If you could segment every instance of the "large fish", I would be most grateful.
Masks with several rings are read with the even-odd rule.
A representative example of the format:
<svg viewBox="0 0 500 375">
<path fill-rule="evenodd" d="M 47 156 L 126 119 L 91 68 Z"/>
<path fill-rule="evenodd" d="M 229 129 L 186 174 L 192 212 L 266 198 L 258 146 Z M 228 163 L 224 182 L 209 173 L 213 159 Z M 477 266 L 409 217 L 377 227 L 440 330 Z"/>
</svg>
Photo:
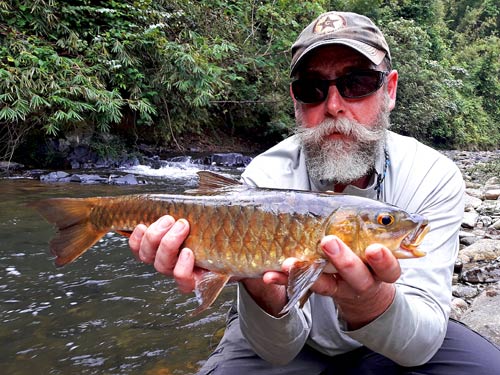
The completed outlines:
<svg viewBox="0 0 500 375">
<path fill-rule="evenodd" d="M 50 242 L 51 252 L 56 256 L 55 265 L 62 266 L 73 261 L 111 230 L 128 236 L 139 222 L 148 225 L 167 213 L 176 218 L 186 218 L 190 224 L 190 233 L 183 245 L 194 250 L 196 266 L 208 270 L 196 284 L 195 291 L 201 305 L 193 313 L 198 313 L 209 307 L 232 276 L 243 278 L 259 278 L 265 271 L 280 270 L 284 260 L 289 257 L 299 258 L 290 271 L 288 289 L 289 301 L 282 311 L 286 312 L 299 301 L 303 303 L 309 294 L 309 289 L 328 263 L 319 243 L 325 235 L 334 234 L 344 241 L 362 260 L 367 246 L 373 243 L 384 244 L 398 258 L 415 258 L 426 254 L 417 249 L 429 229 L 426 219 L 420 215 L 407 213 L 396 207 L 374 200 L 348 195 L 287 190 L 252 188 L 231 179 L 209 172 L 199 172 L 200 183 L 198 189 L 183 195 L 129 195 L 113 197 L 75 198 L 57 198 L 41 200 L 30 204 L 48 221 L 57 227 L 57 234 Z"/>
</svg>

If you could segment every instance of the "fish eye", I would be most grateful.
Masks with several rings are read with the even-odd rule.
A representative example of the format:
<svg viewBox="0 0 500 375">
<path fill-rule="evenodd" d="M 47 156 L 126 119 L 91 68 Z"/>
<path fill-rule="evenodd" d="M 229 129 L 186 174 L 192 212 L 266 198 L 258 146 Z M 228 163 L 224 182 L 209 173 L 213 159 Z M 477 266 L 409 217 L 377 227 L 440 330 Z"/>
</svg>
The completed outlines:
<svg viewBox="0 0 500 375">
<path fill-rule="evenodd" d="M 380 213 L 379 215 L 378 213 L 377 220 L 378 224 L 386 226 L 393 224 L 395 219 L 394 216 L 388 213 Z"/>
</svg>

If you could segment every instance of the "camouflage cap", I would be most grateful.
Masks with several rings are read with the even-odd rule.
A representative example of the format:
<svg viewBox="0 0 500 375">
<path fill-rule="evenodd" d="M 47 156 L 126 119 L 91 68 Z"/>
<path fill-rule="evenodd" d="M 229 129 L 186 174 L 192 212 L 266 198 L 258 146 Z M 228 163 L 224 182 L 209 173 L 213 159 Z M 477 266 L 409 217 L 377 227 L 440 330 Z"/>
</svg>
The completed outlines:
<svg viewBox="0 0 500 375">
<path fill-rule="evenodd" d="M 321 15 L 304 29 L 295 42 L 292 47 L 292 58 L 290 74 L 293 75 L 300 61 L 310 52 L 316 48 L 322 46 L 335 44 L 349 46 L 365 56 L 376 65 L 380 64 L 386 55 L 391 60 L 389 47 L 382 33 L 379 29 L 369 18 L 355 13 L 347 12 L 328 12 Z"/>
</svg>

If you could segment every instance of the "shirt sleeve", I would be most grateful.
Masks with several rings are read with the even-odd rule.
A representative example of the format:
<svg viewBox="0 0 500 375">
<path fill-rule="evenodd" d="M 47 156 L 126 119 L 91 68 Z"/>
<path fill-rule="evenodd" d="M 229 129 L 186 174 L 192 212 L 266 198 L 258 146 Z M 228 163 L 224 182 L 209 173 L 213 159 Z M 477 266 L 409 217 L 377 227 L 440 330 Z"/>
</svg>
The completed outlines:
<svg viewBox="0 0 500 375">
<path fill-rule="evenodd" d="M 310 329 L 310 317 L 308 301 L 301 310 L 297 306 L 293 308 L 286 314 L 278 318 L 268 314 L 256 304 L 246 290 L 243 284 L 239 283 L 238 288 L 238 307 L 240 326 L 243 335 L 251 345 L 256 354 L 265 360 L 275 365 L 284 365 L 291 361 L 300 351 L 303 347 L 308 337 Z"/>
</svg>

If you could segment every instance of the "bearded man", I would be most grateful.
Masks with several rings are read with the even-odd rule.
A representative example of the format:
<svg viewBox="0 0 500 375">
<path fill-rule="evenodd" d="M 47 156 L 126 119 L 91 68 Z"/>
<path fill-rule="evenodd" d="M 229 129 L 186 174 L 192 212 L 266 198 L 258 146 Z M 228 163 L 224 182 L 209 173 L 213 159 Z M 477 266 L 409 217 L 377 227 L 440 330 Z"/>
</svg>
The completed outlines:
<svg viewBox="0 0 500 375">
<path fill-rule="evenodd" d="M 366 374 L 494 374 L 500 367 L 500 351 L 494 345 L 459 323 L 449 320 L 453 268 L 458 250 L 458 232 L 462 221 L 464 184 L 460 172 L 451 160 L 413 139 L 389 131 L 389 113 L 395 107 L 398 72 L 392 69 L 390 50 L 382 33 L 368 18 L 354 13 L 329 12 L 320 16 L 303 30 L 292 48 L 290 93 L 294 102 L 297 125 L 296 134 L 255 158 L 241 176 L 246 184 L 263 187 L 339 192 L 381 200 L 428 217 L 431 228 L 420 248 L 427 253 L 426 257 L 398 261 L 384 245 L 372 244 L 366 250 L 366 264 L 336 237 L 327 235 L 321 242 L 321 247 L 338 272 L 334 274 L 322 274 L 311 289 L 313 293 L 303 307 L 296 306 L 284 315 L 278 314 L 287 302 L 285 287 L 290 267 L 295 259 L 286 259 L 282 272 L 266 272 L 262 279 L 244 279 L 239 282 L 237 302 L 228 315 L 227 328 L 220 344 L 202 368 L 200 374 Z M 142 225 L 137 227 L 130 240 L 131 249 L 145 262 L 153 264 L 158 271 L 175 278 L 181 291 L 191 292 L 200 269 L 194 268 L 194 256 L 190 249 L 179 250 L 189 231 L 189 222 L 165 216 L 148 228 Z"/>
</svg>

